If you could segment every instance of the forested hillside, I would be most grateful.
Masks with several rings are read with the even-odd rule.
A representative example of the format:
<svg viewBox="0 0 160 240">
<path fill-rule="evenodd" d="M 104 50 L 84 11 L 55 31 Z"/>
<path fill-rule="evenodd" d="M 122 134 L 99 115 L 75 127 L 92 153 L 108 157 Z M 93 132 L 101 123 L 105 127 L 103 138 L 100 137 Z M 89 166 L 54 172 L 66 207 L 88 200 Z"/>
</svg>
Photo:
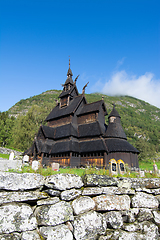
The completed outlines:
<svg viewBox="0 0 160 240">
<path fill-rule="evenodd" d="M 30 147 L 34 138 L 35 133 L 37 133 L 40 124 L 46 124 L 44 120 L 56 104 L 56 101 L 61 91 L 55 90 L 51 90 L 43 93 L 18 102 L 6 112 L 0 113 L 0 145 L 3 146 L 10 147 L 18 149 L 22 151 Z M 144 160 L 150 157 L 154 157 L 157 152 L 160 152 L 160 109 L 153 106 L 145 102 L 129 96 L 113 97 L 103 95 L 107 110 L 109 115 L 113 106 L 111 105 L 114 103 L 116 104 L 116 108 L 120 114 L 121 118 L 122 125 L 127 136 L 129 142 L 137 148 L 140 152 L 139 159 Z M 102 99 L 102 94 L 96 93 L 92 94 L 86 94 L 87 101 L 90 103 Z M 106 117 L 106 123 L 108 120 L 107 115 Z"/>
</svg>

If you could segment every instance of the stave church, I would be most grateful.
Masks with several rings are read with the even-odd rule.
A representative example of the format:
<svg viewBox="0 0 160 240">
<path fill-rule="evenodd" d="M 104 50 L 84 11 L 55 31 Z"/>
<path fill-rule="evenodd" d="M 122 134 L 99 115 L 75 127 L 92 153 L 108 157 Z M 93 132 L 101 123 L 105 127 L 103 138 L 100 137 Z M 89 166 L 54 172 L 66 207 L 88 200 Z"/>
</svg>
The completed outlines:
<svg viewBox="0 0 160 240">
<path fill-rule="evenodd" d="M 73 75 L 70 66 L 70 59 L 69 61 L 69 68 L 67 74 L 67 79 L 63 85 L 63 89 L 59 97 L 57 104 L 46 118 L 47 126 L 41 125 L 32 145 L 29 149 L 25 151 L 25 154 L 29 155 L 30 163 L 34 160 L 39 160 L 42 166 L 51 166 L 52 163 L 59 163 L 61 167 L 65 166 L 78 167 L 89 165 L 93 165 L 102 168 L 108 168 L 109 160 L 114 158 L 117 162 L 120 159 L 130 167 L 139 168 L 138 159 L 138 150 L 131 145 L 127 140 L 127 138 L 121 124 L 121 118 L 114 105 L 112 110 L 109 116 L 103 99 L 92 103 L 87 103 L 85 95 L 85 90 L 87 83 L 84 87 L 81 94 L 79 94 L 76 84 L 78 77 L 74 80 L 72 79 Z M 108 125 L 105 122 L 105 115 L 108 115 Z"/>
</svg>

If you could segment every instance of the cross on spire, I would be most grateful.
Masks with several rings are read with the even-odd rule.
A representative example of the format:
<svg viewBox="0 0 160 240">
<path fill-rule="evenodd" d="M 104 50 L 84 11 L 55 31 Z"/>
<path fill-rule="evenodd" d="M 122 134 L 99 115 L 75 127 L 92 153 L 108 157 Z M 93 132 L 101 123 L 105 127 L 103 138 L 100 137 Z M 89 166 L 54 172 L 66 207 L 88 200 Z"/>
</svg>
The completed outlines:
<svg viewBox="0 0 160 240">
<path fill-rule="evenodd" d="M 70 55 L 69 57 L 69 69 L 70 67 Z"/>
<path fill-rule="evenodd" d="M 68 77 L 72 77 L 73 76 L 72 72 L 70 68 L 70 55 L 69 58 L 69 68 L 67 74 Z"/>
</svg>

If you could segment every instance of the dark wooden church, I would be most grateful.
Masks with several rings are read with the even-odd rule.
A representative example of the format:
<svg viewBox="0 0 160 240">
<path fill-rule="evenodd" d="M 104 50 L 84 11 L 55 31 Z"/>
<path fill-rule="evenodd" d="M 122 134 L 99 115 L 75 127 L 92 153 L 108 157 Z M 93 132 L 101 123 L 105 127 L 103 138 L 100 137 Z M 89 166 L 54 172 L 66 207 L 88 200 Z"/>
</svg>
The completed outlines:
<svg viewBox="0 0 160 240">
<path fill-rule="evenodd" d="M 114 158 L 116 161 L 121 159 L 131 167 L 139 168 L 138 161 L 138 150 L 136 149 L 129 143 L 121 125 L 121 118 L 114 106 L 108 118 L 109 122 L 108 127 L 105 123 L 105 116 L 108 114 L 103 99 L 99 101 L 88 104 L 85 95 L 85 90 L 86 84 L 83 89 L 82 94 L 79 94 L 76 85 L 77 78 L 73 81 L 72 77 L 73 75 L 70 66 L 70 61 L 69 64 L 69 68 L 67 74 L 67 78 L 63 86 L 63 90 L 59 96 L 60 101 L 59 102 L 46 118 L 47 126 L 41 125 L 32 145 L 33 146 L 24 153 L 30 155 L 30 161 L 36 159 L 40 161 L 43 166 L 49 166 L 54 162 L 58 163 L 62 166 L 66 166 L 77 167 L 89 165 L 95 165 L 98 167 L 103 167 L 107 168 L 110 159 Z"/>
</svg>

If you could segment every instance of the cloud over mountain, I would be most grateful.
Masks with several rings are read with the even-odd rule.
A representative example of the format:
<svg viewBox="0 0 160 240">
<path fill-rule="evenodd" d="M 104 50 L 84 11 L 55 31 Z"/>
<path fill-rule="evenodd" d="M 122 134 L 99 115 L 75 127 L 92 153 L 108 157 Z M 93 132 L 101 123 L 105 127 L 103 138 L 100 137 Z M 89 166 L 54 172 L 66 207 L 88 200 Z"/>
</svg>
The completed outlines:
<svg viewBox="0 0 160 240">
<path fill-rule="evenodd" d="M 101 86 L 101 92 L 108 95 L 112 96 L 117 95 L 127 95 L 132 96 L 145 101 L 160 108 L 160 80 L 158 80 L 154 79 L 154 74 L 152 73 L 147 72 L 143 75 L 137 77 L 137 76 L 127 74 L 125 70 L 121 71 L 114 72 L 110 79 L 105 81 L 105 83 L 102 88 L 102 83 L 103 82 L 99 81 L 99 86 Z"/>
</svg>

